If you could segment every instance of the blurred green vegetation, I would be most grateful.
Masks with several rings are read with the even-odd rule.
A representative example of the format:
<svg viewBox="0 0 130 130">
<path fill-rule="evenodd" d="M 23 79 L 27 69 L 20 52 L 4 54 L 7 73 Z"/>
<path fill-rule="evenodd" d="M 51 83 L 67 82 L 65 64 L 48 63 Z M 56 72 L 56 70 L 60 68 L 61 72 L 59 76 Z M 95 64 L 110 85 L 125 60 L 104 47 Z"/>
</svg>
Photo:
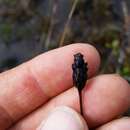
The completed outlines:
<svg viewBox="0 0 130 130">
<path fill-rule="evenodd" d="M 9 23 L 3 23 L 1 24 L 0 25 L 0 33 L 1 39 L 5 41 L 5 43 L 6 43 L 10 42 L 12 35 L 12 25 Z"/>
<path fill-rule="evenodd" d="M 63 45 L 70 44 L 76 42 L 85 42 L 89 43 L 93 45 L 98 49 L 100 53 L 102 58 L 101 73 L 118 73 L 125 77 L 130 77 L 130 62 L 129 58 L 130 54 L 129 31 L 129 12 L 129 6 L 121 0 L 113 0 L 109 1 L 105 0 L 80 0 L 75 4 L 76 0 L 36 0 L 0 0 L 0 45 L 6 44 L 7 49 L 3 50 L 1 55 L 7 53 L 14 53 L 8 55 L 17 55 L 18 61 L 22 56 L 23 58 L 20 63 L 39 54 L 39 53 L 47 51 L 51 49 L 59 47 L 59 44 Z M 0 65 L 2 70 L 7 67 L 2 65 L 3 62 L 1 58 Z M 18 46 L 21 46 L 25 49 L 16 51 Z M 10 51 L 7 50 L 16 47 L 17 48 Z M 9 56 L 7 56 L 8 61 Z M 7 59 L 5 57 L 4 61 Z"/>
<path fill-rule="evenodd" d="M 0 4 L 5 4 L 9 6 L 16 6 L 17 2 L 17 0 L 0 0 Z"/>
</svg>

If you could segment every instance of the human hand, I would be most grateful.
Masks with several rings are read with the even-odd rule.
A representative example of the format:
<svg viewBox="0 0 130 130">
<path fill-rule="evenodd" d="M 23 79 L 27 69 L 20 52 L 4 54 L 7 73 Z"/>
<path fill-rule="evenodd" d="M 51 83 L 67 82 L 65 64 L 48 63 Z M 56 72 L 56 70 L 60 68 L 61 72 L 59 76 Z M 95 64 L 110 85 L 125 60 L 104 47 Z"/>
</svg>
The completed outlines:
<svg viewBox="0 0 130 130">
<path fill-rule="evenodd" d="M 0 130 L 36 130 L 40 129 L 45 130 L 70 130 L 86 130 L 94 128 L 97 130 L 130 130 L 130 118 L 122 118 L 115 120 L 123 113 L 127 110 L 130 105 L 130 88 L 128 83 L 123 79 L 119 76 L 114 74 L 109 75 L 105 75 L 95 76 L 100 64 L 100 60 L 99 55 L 95 48 L 89 45 L 85 44 L 74 44 L 68 46 L 50 51 L 39 56 L 30 61 L 19 66 L 13 69 L 0 74 Z M 88 63 L 88 67 L 89 69 L 88 74 L 90 79 L 87 83 L 83 91 L 83 97 L 84 119 L 77 113 L 80 112 L 78 92 L 77 92 L 76 88 L 72 88 L 73 85 L 72 80 L 72 73 L 71 66 L 73 62 L 73 55 L 79 52 L 84 54 L 85 59 Z M 57 106 L 69 106 L 67 107 L 61 107 L 54 110 Z M 54 111 L 50 116 L 50 113 L 52 110 Z M 52 128 L 49 126 L 55 126 Z M 67 108 L 69 107 L 73 109 Z"/>
</svg>

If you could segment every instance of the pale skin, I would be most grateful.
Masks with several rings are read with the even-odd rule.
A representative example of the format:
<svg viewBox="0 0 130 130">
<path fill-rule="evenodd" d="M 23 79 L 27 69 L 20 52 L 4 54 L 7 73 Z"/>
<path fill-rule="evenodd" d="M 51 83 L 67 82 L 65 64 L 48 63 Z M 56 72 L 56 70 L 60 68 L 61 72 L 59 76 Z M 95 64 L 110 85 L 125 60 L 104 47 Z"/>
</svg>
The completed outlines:
<svg viewBox="0 0 130 130">
<path fill-rule="evenodd" d="M 73 86 L 72 79 L 72 71 L 71 66 L 73 62 L 73 55 L 79 52 L 83 54 L 85 59 L 88 63 L 89 73 L 88 71 L 89 79 L 82 94 L 83 96 L 84 119 L 85 119 L 87 123 L 89 128 L 93 128 L 96 130 L 122 130 L 121 125 L 127 126 L 130 125 L 130 117 L 124 118 L 120 116 L 130 107 L 130 85 L 122 78 L 118 75 L 113 74 L 109 74 L 94 76 L 97 74 L 100 64 L 100 57 L 96 49 L 88 44 L 84 44 L 78 43 L 79 44 L 74 44 L 57 49 L 50 51 L 39 56 L 13 69 L 0 74 L 0 130 L 26 130 L 28 127 L 28 130 L 35 130 L 40 125 L 41 121 L 45 120 L 48 115 L 55 107 L 63 105 L 68 106 L 72 108 L 78 112 L 80 112 L 79 99 L 77 91 Z"/>
</svg>

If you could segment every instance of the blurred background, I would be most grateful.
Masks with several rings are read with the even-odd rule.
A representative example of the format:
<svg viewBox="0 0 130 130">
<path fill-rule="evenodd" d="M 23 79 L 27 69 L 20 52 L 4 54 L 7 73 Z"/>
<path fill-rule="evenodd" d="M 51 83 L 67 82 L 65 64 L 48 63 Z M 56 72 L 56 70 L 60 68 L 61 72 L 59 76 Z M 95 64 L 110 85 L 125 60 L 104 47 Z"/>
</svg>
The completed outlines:
<svg viewBox="0 0 130 130">
<path fill-rule="evenodd" d="M 100 53 L 102 60 L 101 68 L 100 69 L 100 73 L 117 73 L 121 75 L 130 82 L 130 0 L 0 0 L 0 72 L 10 69 L 34 57 L 43 52 L 69 44 L 77 42 L 83 42 L 88 43 L 93 45 L 97 48 Z"/>
<path fill-rule="evenodd" d="M 100 73 L 119 73 L 130 82 L 130 0 L 0 0 L 0 72 L 10 69 L 34 57 L 39 54 L 44 52 L 55 48 L 76 42 L 86 42 L 91 44 L 95 46 L 99 51 L 101 55 L 102 59 L 102 64 L 100 69 Z"/>
</svg>

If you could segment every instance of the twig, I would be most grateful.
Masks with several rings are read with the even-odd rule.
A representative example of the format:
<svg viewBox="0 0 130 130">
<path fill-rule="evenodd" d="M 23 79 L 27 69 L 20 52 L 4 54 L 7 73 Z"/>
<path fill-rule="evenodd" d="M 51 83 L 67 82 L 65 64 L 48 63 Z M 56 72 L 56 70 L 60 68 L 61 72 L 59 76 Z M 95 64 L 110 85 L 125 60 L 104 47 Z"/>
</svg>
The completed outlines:
<svg viewBox="0 0 130 130">
<path fill-rule="evenodd" d="M 56 5 L 57 1 L 58 0 L 55 0 L 54 3 L 51 16 L 50 27 L 49 26 L 47 37 L 45 41 L 45 45 L 44 42 L 44 38 L 45 40 L 44 33 L 42 35 L 40 41 L 41 45 L 40 48 L 43 48 L 43 43 L 44 45 L 44 49 L 47 50 L 49 49 L 49 47 L 51 36 L 53 31 L 54 23 L 55 25 L 54 20 L 54 16 L 56 12 L 57 8 L 57 3 Z"/>
<path fill-rule="evenodd" d="M 59 43 L 59 47 L 63 46 L 65 37 L 67 30 L 68 27 L 71 20 L 73 14 L 75 10 L 79 0 L 75 0 L 73 3 L 72 8 L 68 16 L 68 18 L 64 28 L 64 30 Z"/>
<path fill-rule="evenodd" d="M 79 94 L 79 98 L 80 110 L 81 115 L 83 115 L 83 103 L 82 96 L 82 92 L 78 91 Z"/>
<path fill-rule="evenodd" d="M 128 24 L 129 26 L 128 22 L 128 18 L 127 20 L 128 16 L 128 10 L 125 2 L 123 0 L 122 3 L 122 9 L 123 13 L 124 17 L 123 15 L 124 18 L 122 22 L 123 24 L 121 35 L 121 42 L 120 40 L 121 43 L 120 48 L 118 61 L 118 65 L 116 69 L 116 72 L 119 73 L 120 73 L 120 71 L 124 64 L 124 62 L 126 58 L 126 48 L 128 45 L 129 44 L 128 33 L 129 30 L 127 29 L 129 29 Z"/>
</svg>

